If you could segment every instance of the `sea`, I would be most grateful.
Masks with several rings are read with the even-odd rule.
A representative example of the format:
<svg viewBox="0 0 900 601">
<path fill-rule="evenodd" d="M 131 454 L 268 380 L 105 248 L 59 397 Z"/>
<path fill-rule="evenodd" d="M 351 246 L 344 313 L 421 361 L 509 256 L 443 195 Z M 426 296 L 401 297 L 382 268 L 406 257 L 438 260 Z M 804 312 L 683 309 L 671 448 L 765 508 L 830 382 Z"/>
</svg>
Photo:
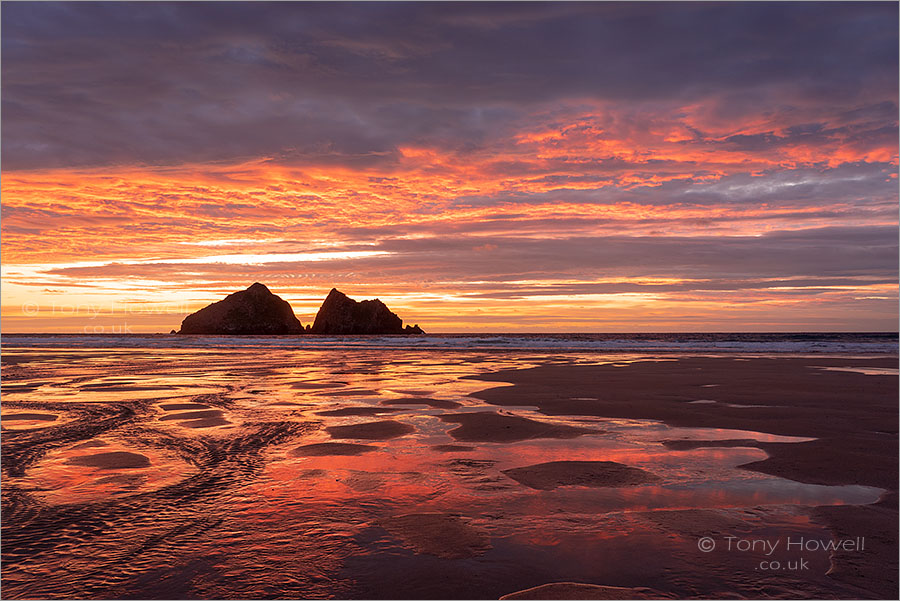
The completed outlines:
<svg viewBox="0 0 900 601">
<path fill-rule="evenodd" d="M 494 333 L 464 334 L 439 334 L 420 336 L 206 336 L 159 334 L 88 335 L 80 334 L 4 334 L 0 339 L 4 348 L 158 348 L 162 349 L 243 348 L 281 348 L 295 350 L 387 349 L 441 351 L 505 351 L 603 353 L 716 353 L 861 354 L 896 354 L 898 350 L 898 332 L 801 333 L 588 333 L 517 334 Z"/>
</svg>

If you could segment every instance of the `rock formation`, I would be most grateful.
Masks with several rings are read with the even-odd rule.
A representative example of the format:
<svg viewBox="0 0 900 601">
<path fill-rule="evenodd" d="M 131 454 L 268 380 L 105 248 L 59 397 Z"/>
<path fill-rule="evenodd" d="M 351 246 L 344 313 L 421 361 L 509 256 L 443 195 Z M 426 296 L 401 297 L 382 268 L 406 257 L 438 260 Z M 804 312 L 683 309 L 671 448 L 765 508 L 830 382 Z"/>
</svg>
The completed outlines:
<svg viewBox="0 0 900 601">
<path fill-rule="evenodd" d="M 425 334 L 417 325 L 403 327 L 401 318 L 389 310 L 384 303 L 377 299 L 358 302 L 348 297 L 336 289 L 332 289 L 318 311 L 310 333 L 315 334 L 340 335 L 356 335 Z"/>
<path fill-rule="evenodd" d="M 261 335 L 296 334 L 306 333 L 300 321 L 296 318 L 289 303 L 271 292 L 263 284 L 255 283 L 247 289 L 230 295 L 188 316 L 183 320 L 179 334 Z"/>
<path fill-rule="evenodd" d="M 425 334 L 417 325 L 403 327 L 402 320 L 378 299 L 357 302 L 333 288 L 320 308 L 312 326 L 308 325 L 304 328 L 294 314 L 288 302 L 273 294 L 262 283 L 255 283 L 246 290 L 235 293 L 188 316 L 183 320 L 179 334 L 248 335 L 285 335 L 296 334 L 357 335 Z"/>
</svg>

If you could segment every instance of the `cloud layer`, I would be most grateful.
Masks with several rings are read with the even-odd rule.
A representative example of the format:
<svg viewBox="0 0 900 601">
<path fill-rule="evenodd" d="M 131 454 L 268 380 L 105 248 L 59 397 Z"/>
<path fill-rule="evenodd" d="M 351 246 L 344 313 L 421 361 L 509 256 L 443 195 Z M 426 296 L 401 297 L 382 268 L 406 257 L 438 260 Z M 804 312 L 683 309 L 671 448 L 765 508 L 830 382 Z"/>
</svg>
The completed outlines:
<svg viewBox="0 0 900 601">
<path fill-rule="evenodd" d="M 17 316 L 26 299 L 46 304 L 117 296 L 144 303 L 168 294 L 198 305 L 255 280 L 268 281 L 302 307 L 337 282 L 362 294 L 389 295 L 408 312 L 449 331 L 493 322 L 505 329 L 823 329 L 895 329 L 896 321 L 897 239 L 897 5 L 891 3 L 551 3 L 9 3 L 2 6 L 3 315 Z M 328 260 L 283 260 L 326 252 Z M 49 317 L 31 325 L 53 329 Z"/>
</svg>

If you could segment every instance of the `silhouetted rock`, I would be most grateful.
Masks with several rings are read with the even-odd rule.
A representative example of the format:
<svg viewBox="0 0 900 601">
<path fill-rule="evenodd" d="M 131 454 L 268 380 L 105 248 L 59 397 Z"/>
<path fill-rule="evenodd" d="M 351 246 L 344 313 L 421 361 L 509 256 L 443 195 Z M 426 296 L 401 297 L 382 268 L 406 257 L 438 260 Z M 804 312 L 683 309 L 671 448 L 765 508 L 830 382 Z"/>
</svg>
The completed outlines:
<svg viewBox="0 0 900 601">
<path fill-rule="evenodd" d="M 418 326 L 403 328 L 402 321 L 397 315 L 390 311 L 384 303 L 377 299 L 358 302 L 348 297 L 336 289 L 332 289 L 320 308 L 310 332 L 314 334 L 341 335 L 379 335 L 402 334 L 425 334 Z"/>
<path fill-rule="evenodd" d="M 255 283 L 247 289 L 231 294 L 221 301 L 212 304 L 188 316 L 183 320 L 179 334 L 261 335 L 301 334 L 305 331 L 288 302 L 270 292 L 267 287 L 259 283 Z"/>
</svg>

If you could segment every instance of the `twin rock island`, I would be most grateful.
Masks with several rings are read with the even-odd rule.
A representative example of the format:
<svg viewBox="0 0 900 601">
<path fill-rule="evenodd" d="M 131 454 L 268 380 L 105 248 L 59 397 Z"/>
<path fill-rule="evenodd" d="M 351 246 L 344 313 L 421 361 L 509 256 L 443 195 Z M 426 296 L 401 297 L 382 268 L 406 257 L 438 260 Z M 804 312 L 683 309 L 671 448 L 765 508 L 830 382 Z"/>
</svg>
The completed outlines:
<svg viewBox="0 0 900 601">
<path fill-rule="evenodd" d="M 225 298 L 187 316 L 183 321 L 177 334 L 234 335 L 300 335 L 309 334 L 332 335 L 420 335 L 425 333 L 417 326 L 403 326 L 402 320 L 378 299 L 357 302 L 336 289 L 332 289 L 318 311 L 313 324 L 304 327 L 294 314 L 290 304 L 273 293 L 263 284 L 255 283 L 248 288 L 229 295 Z"/>
</svg>

